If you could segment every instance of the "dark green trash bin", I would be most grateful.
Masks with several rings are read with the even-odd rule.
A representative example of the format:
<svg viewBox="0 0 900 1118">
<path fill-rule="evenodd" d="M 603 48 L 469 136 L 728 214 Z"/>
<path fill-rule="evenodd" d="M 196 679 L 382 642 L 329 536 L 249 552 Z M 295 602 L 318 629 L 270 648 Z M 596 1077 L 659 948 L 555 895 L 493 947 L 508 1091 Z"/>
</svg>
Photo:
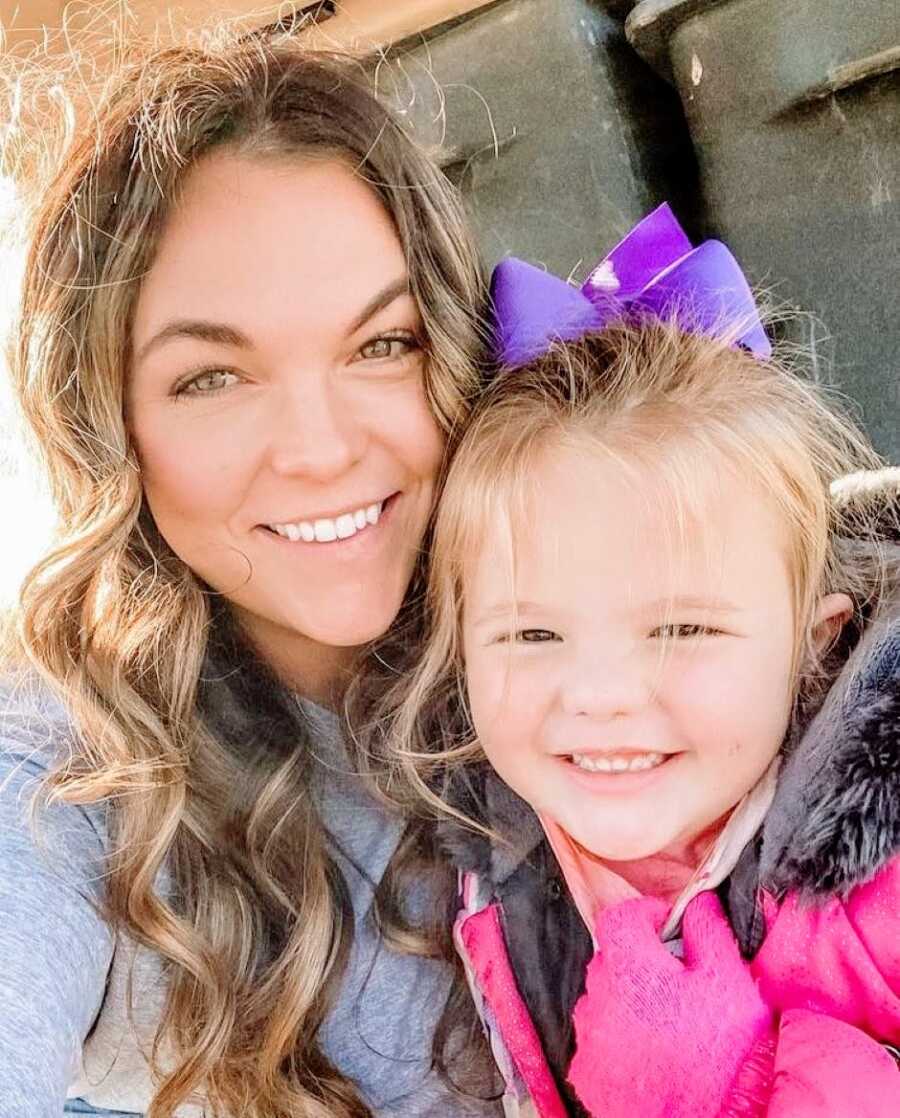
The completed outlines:
<svg viewBox="0 0 900 1118">
<path fill-rule="evenodd" d="M 637 57 L 625 38 L 622 24 L 593 0 L 503 0 L 437 29 L 431 36 L 400 44 L 378 70 L 379 85 L 403 114 L 413 135 L 428 146 L 466 195 L 486 259 L 491 264 L 511 253 L 542 264 L 558 273 L 585 276 L 590 265 L 643 215 L 664 200 L 670 200 L 690 232 L 697 232 L 700 220 L 693 150 L 677 93 Z"/>
<path fill-rule="evenodd" d="M 896 0 L 646 0 L 616 7 L 630 9 L 625 26 L 631 43 L 658 73 L 674 81 L 682 99 L 698 159 L 709 229 L 727 240 L 755 280 L 772 283 L 777 297 L 817 313 L 832 337 L 830 349 L 837 384 L 861 405 L 866 426 L 880 449 L 900 463 L 900 329 L 897 312 L 900 283 L 900 3 Z"/>
</svg>

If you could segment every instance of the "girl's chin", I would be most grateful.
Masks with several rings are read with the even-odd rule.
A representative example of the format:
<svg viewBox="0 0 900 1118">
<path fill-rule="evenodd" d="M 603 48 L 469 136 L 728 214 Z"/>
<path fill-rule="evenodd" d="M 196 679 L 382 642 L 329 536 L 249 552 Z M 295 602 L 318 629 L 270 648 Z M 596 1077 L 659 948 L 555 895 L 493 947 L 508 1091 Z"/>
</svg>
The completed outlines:
<svg viewBox="0 0 900 1118">
<path fill-rule="evenodd" d="M 646 829 L 640 834 L 614 834 L 609 831 L 599 834 L 589 828 L 569 833 L 586 853 L 605 863 L 627 863 L 657 858 L 665 858 L 667 849 L 673 841 L 673 837 L 666 834 L 648 834 Z"/>
<path fill-rule="evenodd" d="M 594 857 L 605 863 L 628 863 L 647 860 L 663 856 L 664 845 L 654 844 L 648 844 L 644 842 L 592 842 L 591 844 L 581 843 L 580 845 Z"/>
</svg>

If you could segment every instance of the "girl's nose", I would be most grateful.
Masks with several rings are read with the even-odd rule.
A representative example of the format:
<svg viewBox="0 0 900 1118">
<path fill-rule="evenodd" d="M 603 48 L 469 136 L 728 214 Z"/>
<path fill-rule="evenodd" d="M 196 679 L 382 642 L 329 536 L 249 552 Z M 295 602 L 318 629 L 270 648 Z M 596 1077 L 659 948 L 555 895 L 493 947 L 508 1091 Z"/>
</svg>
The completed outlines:
<svg viewBox="0 0 900 1118">
<path fill-rule="evenodd" d="M 648 703 L 651 691 L 646 665 L 641 664 L 637 655 L 624 653 L 619 656 L 582 656 L 571 664 L 561 687 L 561 705 L 565 714 L 603 721 L 626 717 L 640 712 Z"/>
<path fill-rule="evenodd" d="M 317 481 L 328 481 L 345 473 L 364 456 L 368 440 L 367 429 L 350 405 L 325 377 L 318 378 L 304 377 L 301 385 L 288 385 L 275 398 L 274 410 L 278 413 L 271 416 L 270 465 L 275 473 L 285 476 L 301 475 Z"/>
</svg>

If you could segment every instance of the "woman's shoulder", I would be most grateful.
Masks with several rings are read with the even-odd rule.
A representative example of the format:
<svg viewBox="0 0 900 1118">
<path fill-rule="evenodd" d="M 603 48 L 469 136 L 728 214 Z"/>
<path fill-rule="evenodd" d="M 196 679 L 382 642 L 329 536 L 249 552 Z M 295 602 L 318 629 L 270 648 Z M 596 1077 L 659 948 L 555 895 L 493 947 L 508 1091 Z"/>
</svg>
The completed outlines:
<svg viewBox="0 0 900 1118">
<path fill-rule="evenodd" d="M 33 672 L 8 671 L 0 676 L 0 823 L 0 859 L 15 845 L 21 857 L 23 844 L 35 844 L 40 855 L 57 854 L 69 864 L 90 863 L 93 871 L 97 860 L 105 855 L 107 836 L 105 804 L 84 805 L 58 801 L 46 804 L 39 795 L 50 773 L 69 758 L 76 746 L 77 738 L 72 718 L 59 695 Z"/>
<path fill-rule="evenodd" d="M 39 795 L 48 774 L 68 755 L 76 743 L 68 713 L 59 698 L 33 675 L 7 674 L 0 679 L 0 956 L 3 960 L 0 990 L 0 1113 L 59 1114 L 85 1037 L 95 1023 L 103 1003 L 114 949 L 114 933 L 103 914 L 107 848 L 103 806 L 49 801 Z"/>
<path fill-rule="evenodd" d="M 0 671 L 0 751 L 18 753 L 38 749 L 48 763 L 71 743 L 73 733 L 71 719 L 60 695 L 31 669 L 8 667 Z"/>
</svg>

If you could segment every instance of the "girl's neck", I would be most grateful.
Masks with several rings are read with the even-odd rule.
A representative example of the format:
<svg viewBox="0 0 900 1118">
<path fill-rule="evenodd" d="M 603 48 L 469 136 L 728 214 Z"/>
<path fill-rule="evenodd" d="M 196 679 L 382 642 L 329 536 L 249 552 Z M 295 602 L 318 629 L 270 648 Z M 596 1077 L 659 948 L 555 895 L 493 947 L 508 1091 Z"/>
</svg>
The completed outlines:
<svg viewBox="0 0 900 1118">
<path fill-rule="evenodd" d="M 653 855 L 632 861 L 614 861 L 603 859 L 603 864 L 643 895 L 658 897 L 670 903 L 681 894 L 711 850 L 727 821 L 726 815 L 692 839 L 675 844 Z"/>
</svg>

